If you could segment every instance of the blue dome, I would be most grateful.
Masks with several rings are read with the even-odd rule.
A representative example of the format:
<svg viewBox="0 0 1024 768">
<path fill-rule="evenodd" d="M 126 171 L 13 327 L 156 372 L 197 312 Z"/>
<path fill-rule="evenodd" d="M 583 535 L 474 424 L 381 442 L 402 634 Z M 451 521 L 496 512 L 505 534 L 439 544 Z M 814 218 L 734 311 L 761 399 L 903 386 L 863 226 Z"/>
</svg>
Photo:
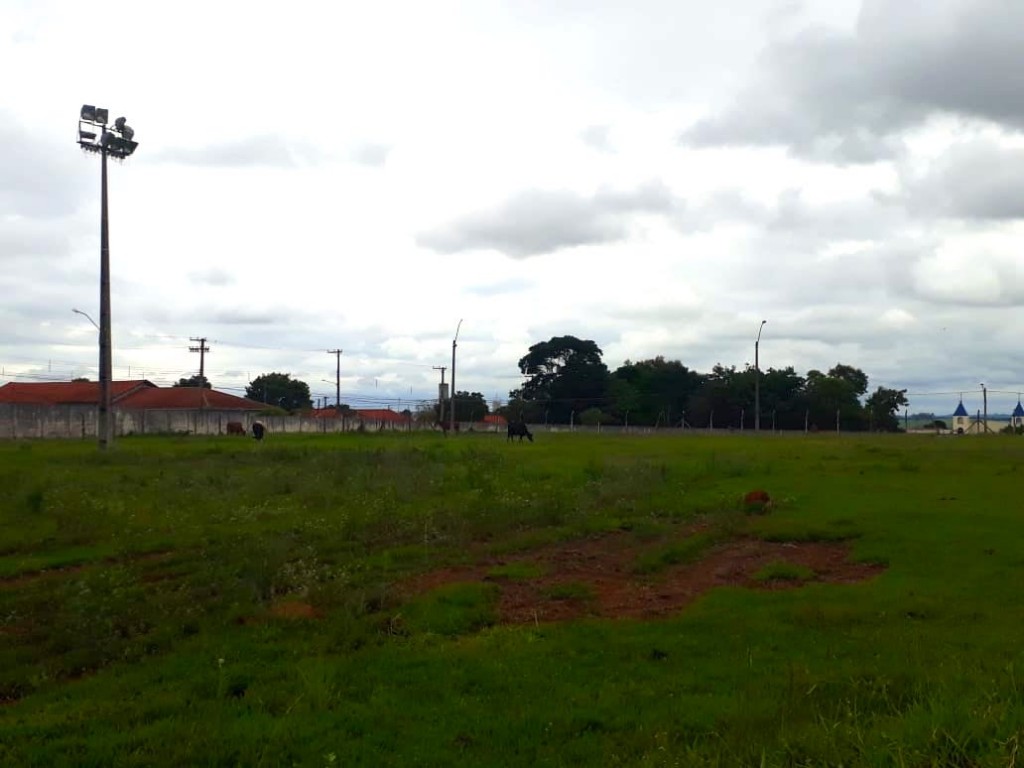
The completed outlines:
<svg viewBox="0 0 1024 768">
<path fill-rule="evenodd" d="M 954 417 L 959 416 L 967 417 L 968 415 L 963 405 L 962 400 L 958 405 L 956 409 L 953 414 Z"/>
<path fill-rule="evenodd" d="M 1012 414 L 1015 417 L 1024 417 L 1024 408 L 1019 400 Z"/>
</svg>

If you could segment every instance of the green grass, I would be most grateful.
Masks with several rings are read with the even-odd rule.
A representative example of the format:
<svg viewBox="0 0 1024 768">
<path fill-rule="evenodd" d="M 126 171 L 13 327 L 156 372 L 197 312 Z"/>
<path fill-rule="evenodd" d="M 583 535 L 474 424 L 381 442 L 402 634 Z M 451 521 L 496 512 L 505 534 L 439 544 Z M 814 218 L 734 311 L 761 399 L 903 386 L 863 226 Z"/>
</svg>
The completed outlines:
<svg viewBox="0 0 1024 768">
<path fill-rule="evenodd" d="M 488 570 L 487 576 L 491 578 L 508 580 L 513 581 L 526 581 L 540 577 L 546 572 L 544 568 L 535 563 L 525 562 L 514 562 L 493 567 Z"/>
<path fill-rule="evenodd" d="M 814 571 L 806 566 L 782 561 L 777 561 L 768 564 L 753 575 L 754 581 L 765 582 L 779 581 L 792 582 L 798 582 L 807 581 L 814 578 Z"/>
<path fill-rule="evenodd" d="M 710 548 L 726 539 L 726 534 L 722 531 L 704 531 L 644 552 L 637 557 L 634 567 L 634 571 L 639 574 L 650 574 L 657 573 L 670 566 L 695 562 L 705 555 Z"/>
<path fill-rule="evenodd" d="M 1018 746 L 1024 735 L 1024 654 L 1015 629 L 1024 617 L 1024 521 L 1017 502 L 1024 479 L 1024 439 L 917 436 L 598 436 L 543 433 L 521 450 L 492 435 L 277 435 L 265 443 L 183 437 L 124 439 L 106 456 L 79 442 L 0 443 L 0 700 L 0 765 L 427 765 L 1002 766 L 1021 762 Z M 857 585 L 808 581 L 800 590 L 716 589 L 670 618 L 651 621 L 608 619 L 507 627 L 497 622 L 501 585 L 551 575 L 524 563 L 490 567 L 485 576 L 418 593 L 408 587 L 422 575 L 613 532 L 637 544 L 636 579 L 654 585 L 674 563 L 697 563 L 714 545 L 740 533 L 778 541 L 844 541 L 854 560 L 888 565 L 883 574 Z M 777 502 L 766 516 L 738 513 L 736 500 L 761 487 Z M 591 600 L 588 583 L 558 583 L 543 599 Z M 799 569 L 776 564 L 760 577 L 807 579 Z M 288 615 L 286 604 L 307 605 L 316 618 Z"/>
</svg>

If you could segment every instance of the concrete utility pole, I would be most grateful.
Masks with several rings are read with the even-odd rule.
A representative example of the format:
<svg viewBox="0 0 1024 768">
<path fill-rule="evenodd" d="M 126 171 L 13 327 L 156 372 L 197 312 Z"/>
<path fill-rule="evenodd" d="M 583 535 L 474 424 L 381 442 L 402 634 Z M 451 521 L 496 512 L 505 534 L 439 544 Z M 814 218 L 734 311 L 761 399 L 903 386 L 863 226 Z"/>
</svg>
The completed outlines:
<svg viewBox="0 0 1024 768">
<path fill-rule="evenodd" d="M 987 389 L 984 383 L 980 384 L 983 394 L 984 420 L 983 423 L 983 434 L 987 434 L 989 430 L 988 431 L 987 414 Z"/>
<path fill-rule="evenodd" d="M 204 364 L 205 360 L 205 353 L 210 351 L 210 348 L 206 344 L 207 340 L 206 337 L 196 338 L 198 337 L 190 337 L 190 341 L 199 342 L 199 346 L 190 346 L 189 351 L 194 353 L 198 352 L 200 355 L 200 365 L 199 374 L 201 382 L 205 382 L 205 368 Z"/>
<path fill-rule="evenodd" d="M 336 409 L 340 414 L 340 357 L 343 351 L 341 348 L 333 350 L 327 350 L 327 353 L 336 355 Z"/>
<path fill-rule="evenodd" d="M 457 339 L 463 320 L 460 318 L 452 344 L 452 363 L 451 368 L 452 372 L 451 379 L 451 400 L 450 429 L 454 435 L 456 427 L 455 392 L 456 353 L 457 343 Z"/>
<path fill-rule="evenodd" d="M 439 406 L 438 417 L 438 423 L 442 425 L 444 424 L 444 405 L 446 397 L 444 377 L 447 367 L 445 366 L 432 366 L 433 369 L 441 371 L 441 376 L 438 394 L 438 402 Z"/>
</svg>

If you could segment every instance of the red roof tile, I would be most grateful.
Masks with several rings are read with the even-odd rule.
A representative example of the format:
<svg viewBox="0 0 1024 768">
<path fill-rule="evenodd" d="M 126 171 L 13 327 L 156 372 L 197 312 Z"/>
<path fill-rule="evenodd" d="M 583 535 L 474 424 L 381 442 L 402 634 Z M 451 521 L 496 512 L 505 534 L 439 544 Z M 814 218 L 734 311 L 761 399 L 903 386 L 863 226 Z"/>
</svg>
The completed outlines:
<svg viewBox="0 0 1024 768">
<path fill-rule="evenodd" d="M 84 404 L 97 404 L 99 399 L 99 382 L 12 382 L 0 387 L 0 402 L 45 405 Z M 122 399 L 136 390 L 155 389 L 157 386 L 147 380 L 111 381 L 111 395 L 114 402 L 119 403 Z"/>
<path fill-rule="evenodd" d="M 122 399 L 118 404 L 123 409 L 185 409 L 234 410 L 262 410 L 268 407 L 264 404 L 244 398 L 210 389 L 198 387 L 173 387 L 141 390 Z"/>
</svg>

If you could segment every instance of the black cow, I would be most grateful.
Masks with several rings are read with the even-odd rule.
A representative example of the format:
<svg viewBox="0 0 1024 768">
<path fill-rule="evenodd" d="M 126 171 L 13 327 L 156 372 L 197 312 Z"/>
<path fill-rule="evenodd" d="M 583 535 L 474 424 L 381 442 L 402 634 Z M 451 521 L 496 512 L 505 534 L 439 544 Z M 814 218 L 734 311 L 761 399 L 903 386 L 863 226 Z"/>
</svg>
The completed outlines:
<svg viewBox="0 0 1024 768">
<path fill-rule="evenodd" d="M 261 441 L 263 439 L 265 432 L 265 426 L 261 422 L 257 421 L 252 424 L 252 430 L 253 436 L 257 441 Z"/>
<path fill-rule="evenodd" d="M 511 422 L 508 424 L 507 435 L 507 441 L 513 441 L 513 438 L 518 437 L 520 443 L 525 435 L 532 444 L 533 440 L 533 437 L 524 420 L 519 422 Z"/>
</svg>

